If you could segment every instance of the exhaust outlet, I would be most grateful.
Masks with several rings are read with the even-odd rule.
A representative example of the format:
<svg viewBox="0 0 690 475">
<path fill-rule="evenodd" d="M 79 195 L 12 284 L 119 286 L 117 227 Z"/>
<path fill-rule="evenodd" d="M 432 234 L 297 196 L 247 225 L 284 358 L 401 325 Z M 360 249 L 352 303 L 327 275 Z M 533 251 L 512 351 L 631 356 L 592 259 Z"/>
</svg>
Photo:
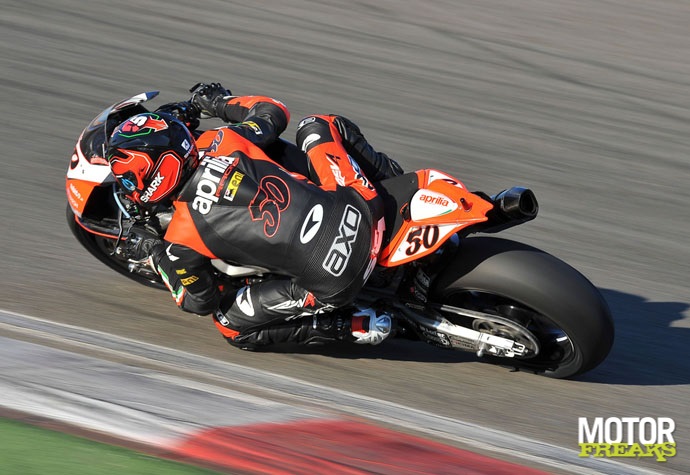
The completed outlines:
<svg viewBox="0 0 690 475">
<path fill-rule="evenodd" d="M 491 202 L 494 204 L 494 208 L 487 213 L 488 221 L 479 226 L 474 229 L 475 232 L 495 233 L 531 220 L 537 216 L 539 208 L 535 194 L 530 189 L 522 187 L 513 187 L 490 197 Z"/>
<path fill-rule="evenodd" d="M 502 215 L 512 220 L 522 220 L 522 222 L 536 218 L 539 207 L 534 193 L 529 189 L 521 187 L 512 187 L 493 196 L 492 200 Z"/>
</svg>

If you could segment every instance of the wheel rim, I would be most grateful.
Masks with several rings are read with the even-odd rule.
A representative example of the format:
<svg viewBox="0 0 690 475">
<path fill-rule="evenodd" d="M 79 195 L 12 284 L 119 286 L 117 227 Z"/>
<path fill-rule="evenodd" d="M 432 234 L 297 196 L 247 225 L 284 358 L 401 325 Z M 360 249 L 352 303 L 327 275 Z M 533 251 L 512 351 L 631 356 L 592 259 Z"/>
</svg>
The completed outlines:
<svg viewBox="0 0 690 475">
<path fill-rule="evenodd" d="M 486 314 L 489 314 L 485 317 L 472 318 L 444 312 L 445 316 L 452 322 L 466 326 L 470 325 L 475 330 L 512 339 L 526 346 L 529 351 L 526 355 L 507 359 L 502 357 L 501 361 L 515 361 L 518 366 L 528 367 L 538 371 L 553 370 L 574 361 L 577 356 L 575 348 L 568 334 L 549 318 L 533 309 L 507 297 L 489 292 L 471 291 L 460 291 L 446 297 L 445 304 Z"/>
<path fill-rule="evenodd" d="M 538 339 L 531 331 L 519 324 L 507 318 L 496 316 L 485 316 L 487 317 L 475 318 L 472 322 L 472 328 L 477 331 L 509 339 L 514 341 L 524 346 L 526 352 L 522 357 L 532 358 L 540 353 L 540 345 Z"/>
</svg>

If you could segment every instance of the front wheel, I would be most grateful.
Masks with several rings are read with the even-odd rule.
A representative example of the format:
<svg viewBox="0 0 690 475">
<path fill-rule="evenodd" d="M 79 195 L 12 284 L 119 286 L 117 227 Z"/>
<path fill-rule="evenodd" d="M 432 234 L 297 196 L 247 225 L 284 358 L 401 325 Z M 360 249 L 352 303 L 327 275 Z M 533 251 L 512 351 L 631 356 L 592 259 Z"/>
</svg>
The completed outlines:
<svg viewBox="0 0 690 475">
<path fill-rule="evenodd" d="M 463 240 L 459 251 L 454 260 L 436 280 L 431 293 L 432 300 L 447 310 L 441 312 L 450 321 L 480 331 L 512 339 L 526 347 L 524 355 L 510 358 L 486 357 L 488 362 L 516 367 L 556 378 L 571 377 L 593 369 L 605 359 L 613 345 L 614 329 L 609 308 L 598 290 L 579 272 L 554 256 L 532 247 L 512 241 L 490 237 L 476 237 Z M 457 315 L 463 309 L 484 314 L 475 318 Z"/>
<path fill-rule="evenodd" d="M 145 274 L 134 272 L 130 272 L 128 261 L 114 252 L 117 239 L 93 233 L 86 230 L 76 222 L 76 217 L 68 204 L 66 211 L 66 217 L 68 225 L 72 233 L 87 251 L 108 267 L 122 275 L 136 282 L 150 287 L 164 290 L 166 288 L 160 278 L 152 272 Z"/>
</svg>

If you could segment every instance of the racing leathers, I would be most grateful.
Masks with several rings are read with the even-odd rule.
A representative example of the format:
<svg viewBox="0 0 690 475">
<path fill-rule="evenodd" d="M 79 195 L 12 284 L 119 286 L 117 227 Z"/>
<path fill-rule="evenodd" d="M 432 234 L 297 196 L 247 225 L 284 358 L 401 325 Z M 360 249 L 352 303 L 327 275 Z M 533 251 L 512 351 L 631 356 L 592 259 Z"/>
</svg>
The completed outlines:
<svg viewBox="0 0 690 475">
<path fill-rule="evenodd" d="M 152 257 L 153 264 L 168 286 L 181 310 L 203 315 L 211 313 L 218 329 L 233 345 L 248 348 L 283 342 L 301 343 L 332 338 L 343 339 L 352 332 L 351 323 L 329 310 L 350 304 L 375 266 L 384 230 L 382 202 L 368 176 L 378 180 L 401 173 L 401 168 L 384 154 L 374 151 L 352 122 L 340 116 L 316 115 L 303 119 L 297 129 L 297 145 L 307 154 L 310 179 L 285 168 L 267 156 L 264 150 L 287 128 L 290 113 L 282 103 L 263 96 L 231 97 L 216 107 L 215 114 L 232 125 L 204 132 L 197 140 L 201 162 L 194 174 L 181 188 L 173 204 L 175 210 L 165 235 L 165 242 Z M 262 269 L 267 278 L 251 283 L 234 292 L 221 292 L 210 259 L 220 259 L 232 264 Z"/>
</svg>

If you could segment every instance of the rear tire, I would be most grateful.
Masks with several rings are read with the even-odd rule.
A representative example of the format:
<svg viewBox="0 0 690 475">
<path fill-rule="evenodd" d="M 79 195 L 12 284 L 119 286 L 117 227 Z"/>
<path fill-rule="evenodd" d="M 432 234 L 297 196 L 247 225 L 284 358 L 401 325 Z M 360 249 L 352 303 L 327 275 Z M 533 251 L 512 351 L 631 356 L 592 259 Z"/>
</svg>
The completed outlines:
<svg viewBox="0 0 690 475">
<path fill-rule="evenodd" d="M 539 353 L 515 358 L 484 357 L 491 363 L 510 366 L 557 378 L 571 377 L 593 369 L 605 359 L 613 345 L 614 327 L 608 306 L 596 287 L 578 271 L 557 258 L 540 250 L 517 242 L 491 237 L 475 237 L 462 240 L 460 249 L 454 260 L 436 280 L 431 292 L 432 302 L 496 315 L 498 322 L 476 321 L 450 313 L 443 313 L 449 320 L 466 325 L 474 324 L 476 329 L 528 342 L 538 342 Z M 501 319 L 511 321 L 502 326 Z"/>
<path fill-rule="evenodd" d="M 166 288 L 162 281 L 156 275 L 156 278 L 146 276 L 129 271 L 128 262 L 116 255 L 110 255 L 118 239 L 98 235 L 90 232 L 79 225 L 74 214 L 68 204 L 66 212 L 66 217 L 68 225 L 72 233 L 87 251 L 104 264 L 113 270 L 126 277 L 140 284 L 153 288 L 166 290 Z"/>
</svg>

